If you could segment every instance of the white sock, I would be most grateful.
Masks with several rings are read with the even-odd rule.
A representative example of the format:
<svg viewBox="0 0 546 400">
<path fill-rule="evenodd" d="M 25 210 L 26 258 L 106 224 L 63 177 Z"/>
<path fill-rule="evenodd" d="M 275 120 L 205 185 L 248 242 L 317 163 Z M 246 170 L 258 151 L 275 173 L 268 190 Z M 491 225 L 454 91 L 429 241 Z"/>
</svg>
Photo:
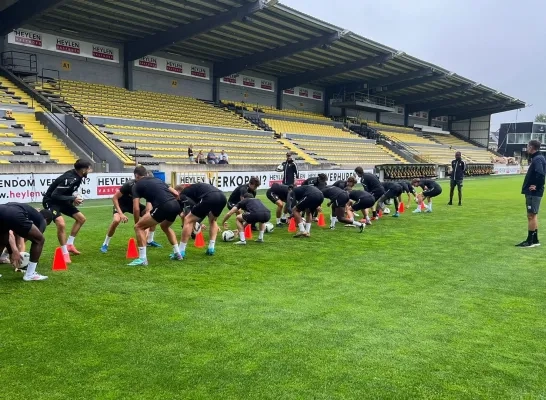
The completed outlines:
<svg viewBox="0 0 546 400">
<path fill-rule="evenodd" d="M 239 233 L 240 241 L 246 241 L 244 231 L 240 231 Z"/>
<path fill-rule="evenodd" d="M 145 247 L 140 247 L 138 248 L 139 252 L 139 258 L 145 260 L 147 259 L 146 250 L 148 249 Z"/>
<path fill-rule="evenodd" d="M 61 245 L 62 251 L 63 254 L 68 254 L 68 252 L 67 245 L 63 245 L 62 247 Z"/>
<path fill-rule="evenodd" d="M 181 252 L 185 252 L 187 244 L 187 243 L 180 242 L 179 245 L 179 251 Z"/>
<path fill-rule="evenodd" d="M 149 232 L 147 242 L 150 243 L 154 241 L 154 237 L 155 231 L 151 232 Z"/>
<path fill-rule="evenodd" d="M 179 246 L 180 245 L 177 244 L 173 245 L 173 250 L 174 254 L 179 254 L 180 252 Z"/>
<path fill-rule="evenodd" d="M 277 220 L 276 218 L 277 224 L 281 223 L 281 218 L 277 218 Z"/>
<path fill-rule="evenodd" d="M 331 217 L 331 225 L 329 226 L 334 227 L 335 227 L 335 225 L 337 221 L 337 217 Z"/>
<path fill-rule="evenodd" d="M 357 221 L 353 221 L 352 224 L 353 225 L 357 227 L 363 226 L 361 225 L 363 224 Z"/>
<path fill-rule="evenodd" d="M 302 222 L 298 224 L 298 225 L 300 232 L 306 232 L 305 228 L 305 224 Z"/>
<path fill-rule="evenodd" d="M 29 262 L 28 266 L 27 267 L 26 274 L 24 274 L 28 277 L 32 277 L 30 276 L 34 275 L 37 265 L 37 263 L 35 262 Z"/>
<path fill-rule="evenodd" d="M 208 248 L 210 249 L 214 249 L 215 247 L 215 240 L 211 240 L 210 239 Z"/>
<path fill-rule="evenodd" d="M 306 223 L 305 226 L 305 232 L 310 233 L 311 225 L 313 224 L 309 223 Z"/>
<path fill-rule="evenodd" d="M 67 240 L 67 245 L 73 245 L 74 243 L 75 237 L 73 236 L 69 236 Z"/>
<path fill-rule="evenodd" d="M 428 208 L 431 212 L 432 210 L 432 203 L 431 201 L 428 205 Z"/>
<path fill-rule="evenodd" d="M 263 240 L 264 236 L 264 231 L 260 231 L 259 234 L 258 238 L 261 240 Z"/>
<path fill-rule="evenodd" d="M 112 237 L 106 236 L 106 237 L 103 244 L 104 245 L 108 246 Z"/>
</svg>

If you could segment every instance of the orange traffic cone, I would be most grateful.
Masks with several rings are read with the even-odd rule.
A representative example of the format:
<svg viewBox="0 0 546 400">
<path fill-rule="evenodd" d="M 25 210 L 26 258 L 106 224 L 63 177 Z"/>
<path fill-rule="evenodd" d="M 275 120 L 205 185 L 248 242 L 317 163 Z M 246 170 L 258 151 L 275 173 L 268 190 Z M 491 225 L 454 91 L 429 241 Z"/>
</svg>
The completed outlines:
<svg viewBox="0 0 546 400">
<path fill-rule="evenodd" d="M 201 230 L 196 234 L 196 236 L 194 242 L 195 247 L 200 248 L 206 247 L 205 246 L 205 242 L 203 234 Z"/>
<path fill-rule="evenodd" d="M 128 242 L 128 245 L 126 253 L 126 258 L 128 259 L 132 259 L 139 258 L 139 255 L 135 239 L 134 238 L 130 238 Z"/>
<path fill-rule="evenodd" d="M 421 212 L 422 210 L 423 212 L 426 208 L 425 204 L 424 203 L 423 201 L 420 205 Z"/>
<path fill-rule="evenodd" d="M 320 227 L 322 227 L 326 226 L 324 214 L 322 213 L 320 213 L 318 219 L 318 223 L 316 224 Z"/>
<path fill-rule="evenodd" d="M 379 209 L 377 214 L 380 219 L 383 215 L 383 213 L 381 209 Z"/>
<path fill-rule="evenodd" d="M 252 239 L 252 232 L 251 225 L 249 224 L 247 224 L 244 231 L 245 237 L 246 240 Z"/>
<path fill-rule="evenodd" d="M 290 220 L 288 228 L 288 232 L 296 232 L 297 230 L 295 220 L 294 218 L 290 218 Z"/>
<path fill-rule="evenodd" d="M 58 271 L 67 270 L 67 265 L 64 259 L 64 256 L 60 247 L 58 247 L 55 252 L 54 255 L 53 263 L 52 268 L 53 271 Z"/>
<path fill-rule="evenodd" d="M 400 213 L 404 213 L 405 211 L 405 207 L 403 202 L 401 202 L 400 201 L 399 208 L 398 212 Z"/>
</svg>

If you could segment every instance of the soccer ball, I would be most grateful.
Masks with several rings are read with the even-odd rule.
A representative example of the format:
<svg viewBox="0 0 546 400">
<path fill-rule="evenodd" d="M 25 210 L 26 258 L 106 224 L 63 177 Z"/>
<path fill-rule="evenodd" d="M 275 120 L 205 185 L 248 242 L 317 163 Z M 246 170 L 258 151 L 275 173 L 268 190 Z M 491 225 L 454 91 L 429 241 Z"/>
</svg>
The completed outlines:
<svg viewBox="0 0 546 400">
<path fill-rule="evenodd" d="M 193 234 L 196 235 L 201 229 L 201 224 L 199 222 L 195 222 L 193 230 Z"/>
<path fill-rule="evenodd" d="M 385 209 L 384 207 L 383 213 L 386 214 L 390 214 L 390 209 L 386 207 Z"/>
<path fill-rule="evenodd" d="M 387 199 L 385 202 L 385 204 L 390 205 L 392 204 L 392 200 L 391 199 Z"/>
<path fill-rule="evenodd" d="M 224 242 L 232 241 L 235 237 L 235 235 L 231 230 L 227 230 L 222 233 L 222 238 Z"/>
<path fill-rule="evenodd" d="M 22 252 L 20 253 L 22 258 L 21 267 L 23 268 L 28 266 L 30 259 L 30 254 L 27 252 Z"/>
<path fill-rule="evenodd" d="M 284 165 L 280 164 L 276 167 L 276 172 L 282 172 L 283 170 L 283 166 Z"/>
<path fill-rule="evenodd" d="M 274 226 L 272 223 L 268 222 L 266 223 L 265 224 L 265 230 L 268 234 L 269 233 L 273 232 L 275 227 Z"/>
<path fill-rule="evenodd" d="M 77 204 L 76 205 L 76 200 L 78 200 L 78 199 L 83 201 L 83 195 L 80 193 L 76 191 L 76 192 L 72 193 L 74 194 L 72 195 L 76 197 L 76 199 L 73 204 L 76 206 Z"/>
</svg>

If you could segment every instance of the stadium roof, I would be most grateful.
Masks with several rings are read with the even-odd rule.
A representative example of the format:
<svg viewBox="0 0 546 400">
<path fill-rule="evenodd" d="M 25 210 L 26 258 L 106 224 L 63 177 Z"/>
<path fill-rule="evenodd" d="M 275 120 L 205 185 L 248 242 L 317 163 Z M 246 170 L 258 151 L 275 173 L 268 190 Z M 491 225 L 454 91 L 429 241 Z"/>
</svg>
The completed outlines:
<svg viewBox="0 0 546 400">
<path fill-rule="evenodd" d="M 124 44 L 126 60 L 133 60 L 159 50 L 213 62 L 215 76 L 224 76 L 248 69 L 278 77 L 278 88 L 283 89 L 309 84 L 325 87 L 330 94 L 343 90 L 352 91 L 365 90 L 374 95 L 387 97 L 399 104 L 408 104 L 410 112 L 430 110 L 432 115 L 476 116 L 480 113 L 494 113 L 526 107 L 524 102 L 429 63 L 312 17 L 281 4 L 276 0 L 53 0 L 0 0 L 0 33 L 5 34 L 15 28 L 31 25 L 39 29 L 60 31 L 93 39 Z"/>
</svg>

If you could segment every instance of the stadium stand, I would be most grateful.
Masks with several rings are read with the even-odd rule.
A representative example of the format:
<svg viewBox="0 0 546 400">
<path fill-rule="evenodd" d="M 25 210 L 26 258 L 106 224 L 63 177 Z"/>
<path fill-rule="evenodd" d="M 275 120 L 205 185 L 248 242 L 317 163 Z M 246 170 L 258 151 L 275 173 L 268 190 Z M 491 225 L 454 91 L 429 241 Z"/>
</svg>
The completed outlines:
<svg viewBox="0 0 546 400">
<path fill-rule="evenodd" d="M 244 129 L 258 129 L 243 118 L 223 108 L 218 108 L 194 98 L 142 91 L 129 91 L 119 87 L 66 80 L 62 80 L 61 85 L 61 94 L 67 102 L 84 115 L 96 115 L 130 119 L 164 121 L 196 125 L 215 126 Z"/>
<path fill-rule="evenodd" d="M 127 155 L 144 164 L 157 164 L 161 162 L 175 164 L 188 163 L 187 150 L 189 145 L 193 145 L 195 155 L 202 151 L 205 157 L 212 148 L 218 156 L 221 150 L 225 150 L 229 157 L 229 164 L 277 164 L 285 158 L 287 148 L 282 143 L 271 138 L 270 134 L 261 133 L 216 133 L 183 129 L 169 129 L 158 127 L 144 127 L 107 124 L 100 127 Z"/>
<path fill-rule="evenodd" d="M 0 104 L 12 110 L 12 119 L 0 120 L 0 137 L 2 141 L 0 145 L 0 163 L 49 163 L 72 164 L 76 161 L 76 157 L 66 146 L 62 141 L 58 139 L 36 119 L 34 111 L 43 111 L 43 107 L 36 103 L 24 92 L 7 79 L 3 78 L 0 81 Z"/>
<path fill-rule="evenodd" d="M 270 126 L 275 132 L 283 134 L 292 133 L 305 134 L 315 136 L 345 138 L 354 138 L 355 136 L 348 131 L 331 125 L 313 123 L 297 122 L 279 119 L 263 118 L 264 122 Z"/>
<path fill-rule="evenodd" d="M 221 103 L 227 106 L 232 106 L 238 109 L 249 111 L 253 111 L 263 113 L 267 115 L 275 115 L 283 117 L 288 117 L 300 119 L 314 121 L 312 120 L 327 121 L 331 121 L 331 119 L 321 114 L 311 112 L 303 110 L 291 109 L 284 109 L 280 110 L 274 107 L 255 104 L 246 103 L 227 100 L 222 100 Z"/>
</svg>

